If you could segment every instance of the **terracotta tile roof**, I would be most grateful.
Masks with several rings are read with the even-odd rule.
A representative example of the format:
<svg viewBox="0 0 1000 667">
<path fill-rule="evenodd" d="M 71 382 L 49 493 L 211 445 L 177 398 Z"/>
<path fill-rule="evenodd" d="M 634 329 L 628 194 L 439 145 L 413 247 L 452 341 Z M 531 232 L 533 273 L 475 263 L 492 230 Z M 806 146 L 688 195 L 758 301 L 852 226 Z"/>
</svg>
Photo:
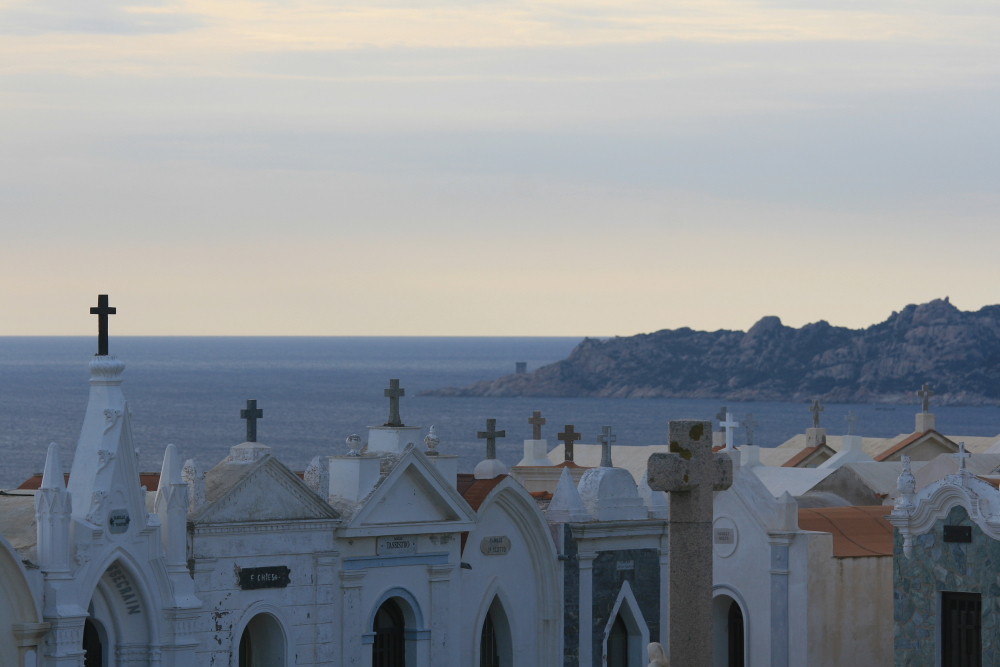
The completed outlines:
<svg viewBox="0 0 1000 667">
<path fill-rule="evenodd" d="M 874 457 L 875 461 L 885 461 L 890 457 L 926 436 L 931 434 L 935 434 L 945 441 L 954 445 L 957 452 L 958 446 L 945 436 L 932 429 L 927 431 L 915 433 L 899 442 L 894 446 Z"/>
<path fill-rule="evenodd" d="M 805 447 L 797 454 L 784 463 L 781 467 L 796 467 L 811 455 L 820 449 L 820 446 Z"/>
<path fill-rule="evenodd" d="M 1000 478 L 994 477 L 976 476 L 981 480 L 995 487 L 1000 488 Z"/>
<path fill-rule="evenodd" d="M 554 495 L 550 492 L 546 491 L 542 490 L 544 491 L 529 492 L 532 497 L 536 500 L 551 500 Z"/>
<path fill-rule="evenodd" d="M 564 461 L 560 463 L 553 466 L 559 468 L 578 468 L 585 467 L 579 465 L 572 461 Z"/>
<path fill-rule="evenodd" d="M 492 490 L 509 475 L 501 475 L 492 479 L 475 479 L 474 475 L 467 473 L 458 474 L 457 487 L 458 491 L 474 510 L 478 511 L 479 507 Z"/>
<path fill-rule="evenodd" d="M 806 530 L 831 533 L 833 537 L 833 556 L 840 558 L 882 556 L 891 556 L 893 552 L 893 528 L 885 518 L 892 510 L 891 506 L 848 506 L 844 507 L 799 509 L 799 524 L 801 529 Z"/>
<path fill-rule="evenodd" d="M 148 491 L 156 491 L 158 488 L 160 473 L 157 472 L 153 473 L 139 473 L 140 484 L 146 487 Z M 42 473 L 37 473 L 26 480 L 17 488 L 30 490 L 40 488 L 42 480 Z M 69 473 L 64 473 L 64 482 L 68 483 L 69 477 Z"/>
</svg>

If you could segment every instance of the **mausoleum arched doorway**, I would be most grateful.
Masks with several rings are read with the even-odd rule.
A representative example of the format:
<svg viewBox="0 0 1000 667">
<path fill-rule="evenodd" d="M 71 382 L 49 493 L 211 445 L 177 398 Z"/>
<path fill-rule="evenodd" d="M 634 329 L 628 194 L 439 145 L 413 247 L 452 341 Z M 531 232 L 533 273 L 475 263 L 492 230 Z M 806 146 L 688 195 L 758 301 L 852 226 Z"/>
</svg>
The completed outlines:
<svg viewBox="0 0 1000 667">
<path fill-rule="evenodd" d="M 508 617 L 498 597 L 494 597 L 483 623 L 482 630 L 480 634 L 480 658 L 479 667 L 513 667 L 513 654 L 512 635 Z"/>
<path fill-rule="evenodd" d="M 419 660 L 427 660 L 426 654 L 418 650 L 418 644 L 424 642 L 424 652 L 430 638 L 430 631 L 423 628 L 423 617 L 415 598 L 403 588 L 393 588 L 382 596 L 371 619 L 369 627 L 371 631 L 366 641 L 372 641 L 372 667 L 418 667 L 418 655 L 424 656 Z"/>
<path fill-rule="evenodd" d="M 117 665 L 129 665 L 148 664 L 154 644 L 148 604 L 137 578 L 120 560 L 114 560 L 98 580 L 88 608 L 88 617 L 84 622 L 82 646 L 85 667 L 111 667 Z"/>
<path fill-rule="evenodd" d="M 238 647 L 238 667 L 284 667 L 286 660 L 286 645 L 285 636 L 280 622 L 270 613 L 263 612 L 254 615 L 244 628 L 241 634 Z"/>
<path fill-rule="evenodd" d="M 647 664 L 645 649 L 649 641 L 649 632 L 628 581 L 624 581 L 609 619 L 605 627 L 603 645 L 603 666 L 608 667 L 643 667 Z"/>
<path fill-rule="evenodd" d="M 714 667 L 745 667 L 746 658 L 746 623 L 742 606 L 736 599 L 726 594 L 718 594 L 713 599 L 713 645 Z"/>
</svg>

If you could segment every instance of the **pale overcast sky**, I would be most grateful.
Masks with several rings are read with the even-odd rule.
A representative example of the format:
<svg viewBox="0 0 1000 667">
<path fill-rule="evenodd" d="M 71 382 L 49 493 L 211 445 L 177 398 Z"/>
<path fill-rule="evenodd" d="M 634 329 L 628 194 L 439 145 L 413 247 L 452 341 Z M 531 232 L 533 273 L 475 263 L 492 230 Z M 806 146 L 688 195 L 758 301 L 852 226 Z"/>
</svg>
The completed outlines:
<svg viewBox="0 0 1000 667">
<path fill-rule="evenodd" d="M 795 326 L 820 319 L 855 328 L 872 324 L 905 305 L 948 295 L 963 310 L 1000 302 L 1000 2 L 970 0 L 655 0 L 430 1 L 0 0 L 0 281 L 0 335 L 91 333 L 97 293 L 108 293 L 119 310 L 111 333 L 146 335 L 622 335 L 676 327 L 746 329 L 765 314 Z"/>
</svg>

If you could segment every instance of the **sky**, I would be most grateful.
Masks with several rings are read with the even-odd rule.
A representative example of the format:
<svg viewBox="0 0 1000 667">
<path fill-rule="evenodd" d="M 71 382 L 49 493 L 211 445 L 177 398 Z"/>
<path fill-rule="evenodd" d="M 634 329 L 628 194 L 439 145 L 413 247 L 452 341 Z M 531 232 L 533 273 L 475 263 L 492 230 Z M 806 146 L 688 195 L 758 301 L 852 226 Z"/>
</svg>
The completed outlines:
<svg viewBox="0 0 1000 667">
<path fill-rule="evenodd" d="M 855 329 L 877 323 L 904 306 L 946 296 L 965 311 L 996 303 L 1000 275 L 1000 3 L 995 0 L 537 0 L 337 0 L 0 0 L 0 335 L 84 335 L 96 329 L 88 308 L 105 292 L 118 309 L 113 335 L 628 335 L 674 327 L 745 329 L 767 314 L 795 327 L 822 319 Z"/>
</svg>

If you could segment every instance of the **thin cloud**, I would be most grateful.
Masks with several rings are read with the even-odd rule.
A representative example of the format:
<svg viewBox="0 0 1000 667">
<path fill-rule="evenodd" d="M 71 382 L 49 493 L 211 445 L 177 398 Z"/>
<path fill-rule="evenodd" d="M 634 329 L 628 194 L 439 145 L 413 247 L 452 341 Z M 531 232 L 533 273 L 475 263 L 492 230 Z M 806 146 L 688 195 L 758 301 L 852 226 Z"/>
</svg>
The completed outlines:
<svg viewBox="0 0 1000 667">
<path fill-rule="evenodd" d="M 151 1 L 143 3 L 133 2 L 81 2 L 77 0 L 31 0 L 0 9 L 0 33 L 26 36 L 53 33 L 102 34 L 121 35 L 150 34 L 170 34 L 193 30 L 203 25 L 203 19 L 197 15 L 178 11 L 172 3 Z"/>
</svg>

